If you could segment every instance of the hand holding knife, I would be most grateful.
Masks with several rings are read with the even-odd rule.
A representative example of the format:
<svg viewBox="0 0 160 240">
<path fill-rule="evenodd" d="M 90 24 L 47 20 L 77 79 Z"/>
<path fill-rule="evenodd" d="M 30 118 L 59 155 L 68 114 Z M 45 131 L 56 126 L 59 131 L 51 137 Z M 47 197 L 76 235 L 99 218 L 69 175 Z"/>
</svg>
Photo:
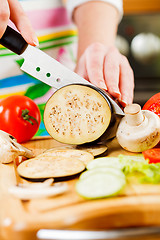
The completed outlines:
<svg viewBox="0 0 160 240">
<path fill-rule="evenodd" d="M 7 28 L 4 34 L 0 40 L 0 44 L 1 44 L 12 51 L 13 52 L 21 56 L 24 60 L 23 65 L 22 63 L 21 70 L 22 70 L 27 73 L 54 88 L 58 89 L 64 86 L 71 84 L 85 84 L 93 86 L 91 83 L 86 80 L 57 61 L 39 49 L 28 44 L 24 39 L 21 34 L 16 31 L 10 27 L 8 25 Z M 118 115 L 123 116 L 124 114 L 122 110 L 114 100 L 109 96 L 105 93 L 107 96 L 112 105 L 113 111 Z"/>
</svg>

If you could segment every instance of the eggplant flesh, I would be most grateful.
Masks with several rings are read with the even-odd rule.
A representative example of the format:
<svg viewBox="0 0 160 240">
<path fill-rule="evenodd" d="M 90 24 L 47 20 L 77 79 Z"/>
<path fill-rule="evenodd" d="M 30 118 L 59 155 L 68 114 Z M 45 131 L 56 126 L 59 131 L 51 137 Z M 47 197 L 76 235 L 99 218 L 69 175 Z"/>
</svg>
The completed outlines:
<svg viewBox="0 0 160 240">
<path fill-rule="evenodd" d="M 101 137 L 109 126 L 111 119 L 111 114 L 112 110 L 110 104 L 102 94 L 95 89 L 87 85 L 71 84 L 73 85 L 68 85 L 56 91 L 51 97 L 46 104 L 44 112 L 44 122 L 46 129 L 51 136 L 56 140 L 63 143 L 70 144 L 78 145 L 86 143 L 95 141 Z"/>
<path fill-rule="evenodd" d="M 37 159 L 41 157 L 60 157 L 67 158 L 76 159 L 81 161 L 86 165 L 91 161 L 94 159 L 94 155 L 89 152 L 77 149 L 51 149 L 49 150 L 48 150 L 34 158 L 38 158 Z"/>
</svg>

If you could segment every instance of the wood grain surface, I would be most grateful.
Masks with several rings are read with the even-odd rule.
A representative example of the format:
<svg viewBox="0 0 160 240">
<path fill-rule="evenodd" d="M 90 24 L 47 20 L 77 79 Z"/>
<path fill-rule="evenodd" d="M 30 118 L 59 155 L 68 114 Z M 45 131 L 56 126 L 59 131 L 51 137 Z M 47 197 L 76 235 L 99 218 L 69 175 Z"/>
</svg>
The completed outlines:
<svg viewBox="0 0 160 240">
<path fill-rule="evenodd" d="M 119 196 L 97 200 L 85 200 L 78 195 L 75 190 L 75 183 L 77 179 L 67 181 L 69 188 L 67 193 L 55 197 L 40 199 L 36 199 L 28 201 L 22 201 L 8 194 L 8 189 L 10 186 L 15 185 L 18 181 L 25 182 L 15 174 L 15 168 L 13 163 L 9 164 L 0 164 L 0 204 L 1 208 L 0 215 L 0 230 L 1 234 L 0 239 L 9 240 L 32 240 L 36 239 L 36 233 L 40 228 L 63 229 L 78 229 L 89 230 L 112 229 L 126 227 L 143 226 L 160 225 L 160 185 L 140 184 L 137 182 L 128 181 L 126 187 Z M 47 149 L 63 145 L 50 138 L 46 138 L 44 139 L 35 139 L 23 145 L 34 151 L 35 155 L 37 155 Z M 116 139 L 108 144 L 108 156 L 118 156 L 120 153 L 128 155 L 129 153 L 121 149 Z"/>
</svg>

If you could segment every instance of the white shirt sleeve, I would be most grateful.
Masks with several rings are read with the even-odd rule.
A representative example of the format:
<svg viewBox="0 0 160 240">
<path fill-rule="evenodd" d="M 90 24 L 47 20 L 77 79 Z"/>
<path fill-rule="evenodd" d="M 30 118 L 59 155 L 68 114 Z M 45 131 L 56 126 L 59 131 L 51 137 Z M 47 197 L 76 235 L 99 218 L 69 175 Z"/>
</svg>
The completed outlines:
<svg viewBox="0 0 160 240">
<path fill-rule="evenodd" d="M 80 5 L 87 2 L 93 1 L 97 1 L 97 0 L 67 0 L 67 8 L 70 16 L 72 16 L 74 9 Z M 119 14 L 119 22 L 121 21 L 123 14 L 123 0 L 98 0 L 100 1 L 102 1 L 110 4 L 116 8 L 118 10 Z"/>
<path fill-rule="evenodd" d="M 67 0 L 67 8 L 70 16 L 72 17 L 73 12 L 75 8 L 84 3 L 92 1 L 98 1 L 96 0 Z M 123 14 L 123 0 L 98 0 L 100 1 L 108 3 L 115 7 L 118 10 L 119 14 L 119 22 L 121 21 Z"/>
</svg>

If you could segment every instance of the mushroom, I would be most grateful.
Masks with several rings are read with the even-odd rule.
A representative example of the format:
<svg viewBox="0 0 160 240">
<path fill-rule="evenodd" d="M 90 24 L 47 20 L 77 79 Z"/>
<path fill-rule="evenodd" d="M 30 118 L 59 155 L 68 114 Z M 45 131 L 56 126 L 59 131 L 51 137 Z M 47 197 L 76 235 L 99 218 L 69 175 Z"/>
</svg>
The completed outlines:
<svg viewBox="0 0 160 240">
<path fill-rule="evenodd" d="M 49 180 L 49 179 L 44 182 L 40 183 L 30 184 L 28 186 L 24 185 L 12 186 L 8 189 L 9 193 L 15 197 L 20 199 L 23 200 L 27 200 L 41 198 L 51 197 L 59 195 L 65 193 L 67 190 L 68 192 L 68 184 L 66 183 L 56 183 L 53 185 L 51 185 L 53 181 L 54 180 L 52 180 L 48 182 L 45 182 Z"/>
<path fill-rule="evenodd" d="M 34 155 L 32 151 L 25 147 L 19 144 L 15 138 L 11 135 L 1 130 L 0 131 L 0 162 L 3 163 L 9 163 L 13 161 L 19 156 L 23 156 L 27 158 L 32 158 Z"/>
<path fill-rule="evenodd" d="M 141 109 L 140 105 L 136 104 L 133 104 L 126 106 L 124 110 L 125 114 L 125 115 L 122 119 L 117 130 L 117 134 L 116 134 L 119 144 L 126 150 L 133 152 L 141 152 L 154 147 L 160 140 L 160 121 L 159 117 L 155 113 L 148 110 L 141 110 Z"/>
</svg>

